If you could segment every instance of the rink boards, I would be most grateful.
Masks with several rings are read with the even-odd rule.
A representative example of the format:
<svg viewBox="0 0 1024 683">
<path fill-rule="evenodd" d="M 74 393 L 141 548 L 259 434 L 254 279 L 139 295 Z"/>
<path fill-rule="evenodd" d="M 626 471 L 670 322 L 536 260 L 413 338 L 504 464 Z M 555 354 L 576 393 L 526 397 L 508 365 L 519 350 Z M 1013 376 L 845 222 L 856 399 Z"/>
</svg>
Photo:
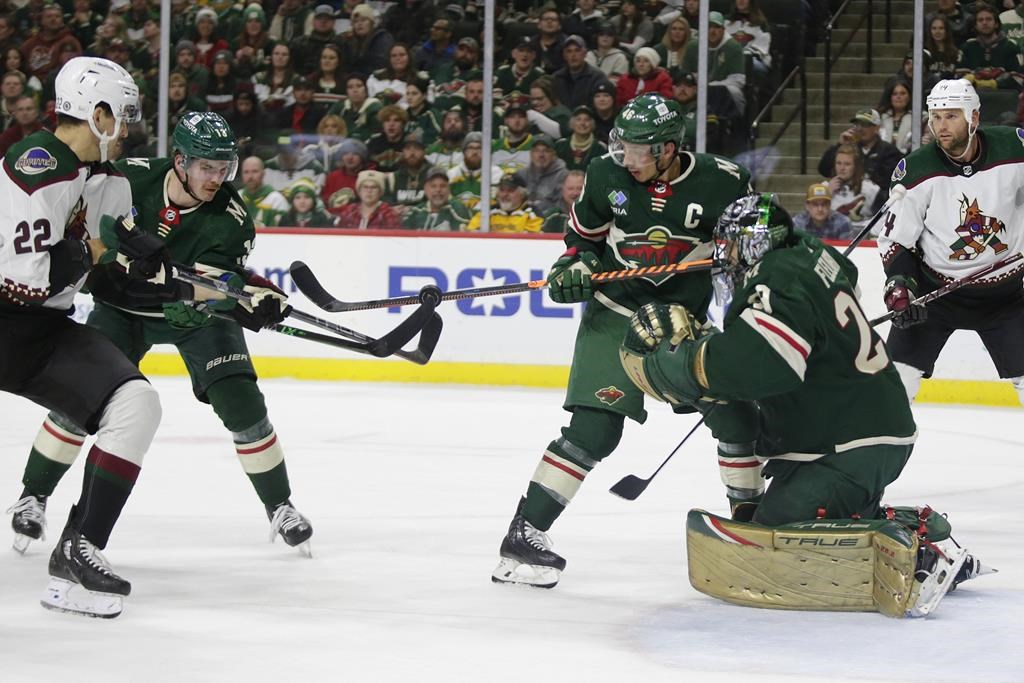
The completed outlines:
<svg viewBox="0 0 1024 683">
<path fill-rule="evenodd" d="M 460 234 L 358 233 L 329 230 L 307 231 L 277 229 L 261 231 L 248 265 L 280 285 L 291 297 L 290 302 L 297 308 L 371 335 L 380 335 L 396 325 L 409 310 L 387 309 L 335 315 L 320 311 L 296 291 L 286 271 L 293 260 L 305 261 L 333 295 L 348 302 L 417 293 L 420 287 L 431 282 L 446 290 L 539 280 L 564 248 L 560 238 Z M 439 309 L 446 327 L 429 366 L 418 366 L 402 360 L 370 358 L 271 332 L 246 333 L 260 376 L 328 380 L 419 382 L 564 387 L 582 305 L 554 305 L 543 290 L 510 296 L 486 297 L 443 303 Z M 1000 382 L 981 341 L 973 334 L 958 332 L 952 336 L 936 367 L 935 377 L 924 382 L 919 401 L 1018 406 L 1016 394 L 1006 382 Z M 860 271 L 861 302 L 869 318 L 885 313 L 881 293 L 884 278 L 875 246 L 863 245 L 852 256 Z M 186 374 L 173 349 L 158 347 L 144 360 L 143 370 L 150 374 Z M 92 303 L 86 296 L 79 301 L 77 317 L 85 316 Z"/>
</svg>

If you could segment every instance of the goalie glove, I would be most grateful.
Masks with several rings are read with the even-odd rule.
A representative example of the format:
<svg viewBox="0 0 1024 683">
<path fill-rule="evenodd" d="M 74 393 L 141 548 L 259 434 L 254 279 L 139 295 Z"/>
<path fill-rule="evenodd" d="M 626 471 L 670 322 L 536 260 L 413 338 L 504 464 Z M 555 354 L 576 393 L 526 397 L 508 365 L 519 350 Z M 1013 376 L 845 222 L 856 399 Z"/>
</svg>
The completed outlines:
<svg viewBox="0 0 1024 683">
<path fill-rule="evenodd" d="M 127 215 L 116 218 L 105 214 L 100 220 L 100 238 L 107 250 L 99 259 L 100 263 L 109 263 L 115 260 L 122 265 L 130 278 L 151 281 L 161 284 L 165 282 L 171 270 L 171 256 L 164 243 L 160 238 L 135 227 L 132 216 Z"/>
<path fill-rule="evenodd" d="M 702 357 L 705 344 L 697 341 L 703 330 L 685 307 L 675 304 L 649 303 L 634 313 L 619 352 L 620 360 L 625 371 L 637 387 L 656 400 L 673 404 L 694 404 L 703 398 L 703 391 L 694 374 L 695 362 Z"/>
<path fill-rule="evenodd" d="M 557 303 L 577 303 L 589 300 L 594 295 L 590 279 L 591 275 L 602 270 L 599 257 L 591 251 L 581 251 L 575 247 L 571 247 L 554 263 L 547 277 L 547 285 L 550 298 Z"/>
<path fill-rule="evenodd" d="M 911 302 L 916 298 L 914 290 L 917 286 L 916 280 L 902 275 L 894 275 L 887 280 L 883 293 L 884 302 L 888 310 L 893 312 L 892 324 L 899 329 L 904 329 L 923 322 L 927 319 L 927 308 L 922 305 L 915 305 Z"/>
<path fill-rule="evenodd" d="M 648 303 L 635 312 L 631 318 L 629 327 L 623 345 L 638 354 L 653 352 L 668 338 L 670 345 L 675 346 L 685 340 L 695 340 L 704 335 L 701 326 L 686 308 L 678 304 Z"/>
</svg>

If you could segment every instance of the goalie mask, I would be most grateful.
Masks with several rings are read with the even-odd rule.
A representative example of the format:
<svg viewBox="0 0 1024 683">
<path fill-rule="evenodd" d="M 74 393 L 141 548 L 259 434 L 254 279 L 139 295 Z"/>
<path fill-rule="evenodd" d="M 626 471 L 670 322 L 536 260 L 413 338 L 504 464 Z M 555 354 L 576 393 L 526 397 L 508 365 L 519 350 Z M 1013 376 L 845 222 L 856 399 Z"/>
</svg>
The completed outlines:
<svg viewBox="0 0 1024 683">
<path fill-rule="evenodd" d="M 654 166 L 654 177 L 638 179 L 645 183 L 660 175 L 665 169 L 658 165 L 666 142 L 673 142 L 678 152 L 684 136 L 684 125 L 682 112 L 678 103 L 657 94 L 648 93 L 632 99 L 616 117 L 614 126 L 609 135 L 609 152 L 614 163 L 632 170 Z"/>
<path fill-rule="evenodd" d="M 238 144 L 234 132 L 222 116 L 212 112 L 189 112 L 180 118 L 172 134 L 171 146 L 173 155 L 182 157 L 185 177 L 178 176 L 188 194 L 200 201 L 209 201 L 212 197 L 196 196 L 208 194 L 211 188 L 234 179 L 238 168 Z"/>
<path fill-rule="evenodd" d="M 729 308 L 735 287 L 740 284 L 748 271 L 761 261 L 769 251 L 785 244 L 792 234 L 793 226 L 791 217 L 786 210 L 779 205 L 773 193 L 753 193 L 736 200 L 727 207 L 720 218 L 714 231 L 715 252 L 712 276 L 716 301 L 725 311 Z"/>
</svg>

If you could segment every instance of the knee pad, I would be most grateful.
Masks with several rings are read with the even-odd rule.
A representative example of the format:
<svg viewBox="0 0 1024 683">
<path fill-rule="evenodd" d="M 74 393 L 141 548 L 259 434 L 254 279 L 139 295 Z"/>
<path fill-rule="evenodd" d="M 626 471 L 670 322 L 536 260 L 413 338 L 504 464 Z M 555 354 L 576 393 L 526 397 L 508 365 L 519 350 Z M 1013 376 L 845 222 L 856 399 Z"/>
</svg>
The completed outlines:
<svg viewBox="0 0 1024 683">
<path fill-rule="evenodd" d="M 909 402 L 913 402 L 920 388 L 921 382 L 924 375 L 924 371 L 900 362 L 894 362 L 895 367 L 904 385 Z"/>
<path fill-rule="evenodd" d="M 103 409 L 99 422 L 96 446 L 103 451 L 141 466 L 145 454 L 150 446 L 161 418 L 162 412 L 158 395 L 155 389 L 145 380 L 133 379 L 120 386 L 110 397 Z"/>
<path fill-rule="evenodd" d="M 562 428 L 562 437 L 555 442 L 559 446 L 570 456 L 591 467 L 614 451 L 621 439 L 623 428 L 624 418 L 621 414 L 582 407 L 576 407 L 568 427 Z"/>
<path fill-rule="evenodd" d="M 265 400 L 254 378 L 246 375 L 235 375 L 227 377 L 216 382 L 208 388 L 206 394 L 214 410 L 225 427 L 234 434 L 240 433 L 252 429 L 267 418 Z"/>
</svg>

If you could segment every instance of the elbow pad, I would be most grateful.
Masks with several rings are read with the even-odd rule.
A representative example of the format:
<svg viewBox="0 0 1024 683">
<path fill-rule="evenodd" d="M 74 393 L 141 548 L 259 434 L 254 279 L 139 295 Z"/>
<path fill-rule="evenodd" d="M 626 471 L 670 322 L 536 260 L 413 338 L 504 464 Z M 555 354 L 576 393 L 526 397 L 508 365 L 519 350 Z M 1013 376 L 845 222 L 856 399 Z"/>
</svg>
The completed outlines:
<svg viewBox="0 0 1024 683">
<path fill-rule="evenodd" d="M 51 294 L 56 294 L 61 292 L 69 286 L 79 281 L 92 267 L 92 255 L 88 244 L 84 241 L 76 239 L 64 239 L 53 245 L 49 250 L 50 262 L 49 281 Z"/>
</svg>

